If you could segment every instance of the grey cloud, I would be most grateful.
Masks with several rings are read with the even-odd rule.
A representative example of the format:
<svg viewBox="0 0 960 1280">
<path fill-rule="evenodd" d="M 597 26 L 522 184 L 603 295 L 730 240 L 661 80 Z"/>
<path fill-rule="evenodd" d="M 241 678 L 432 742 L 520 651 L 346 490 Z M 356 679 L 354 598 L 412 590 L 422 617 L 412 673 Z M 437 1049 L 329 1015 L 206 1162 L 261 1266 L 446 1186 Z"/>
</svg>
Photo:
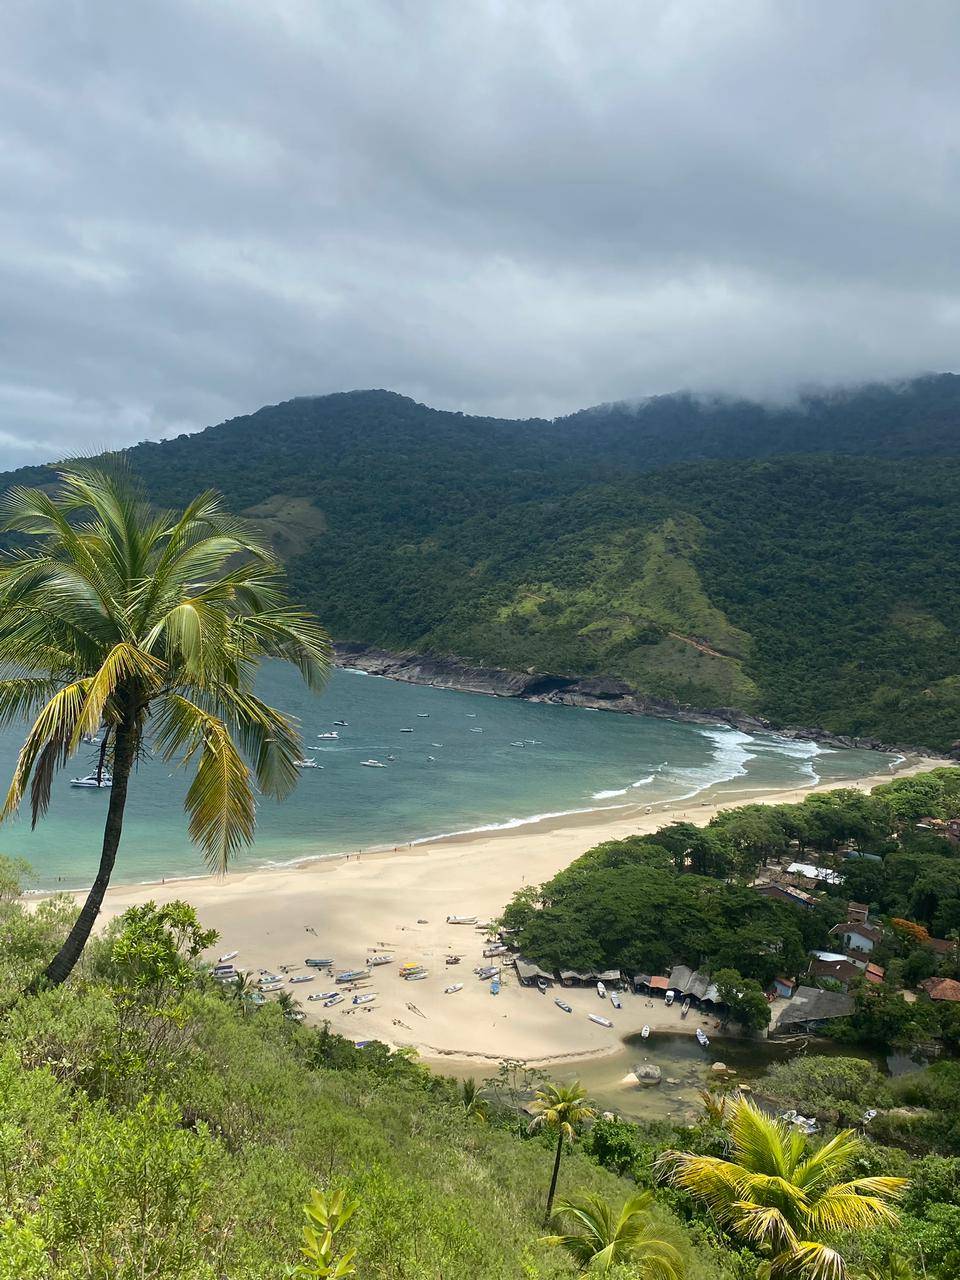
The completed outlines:
<svg viewBox="0 0 960 1280">
<path fill-rule="evenodd" d="M 776 4 L 757 0 L 508 1 L 355 0 L 170 0 L 164 6 L 19 0 L 6 7 L 0 84 L 0 466 L 179 432 L 292 395 L 384 385 L 438 405 L 480 412 L 551 415 L 598 401 L 687 388 L 774 396 L 811 382 L 827 384 L 955 367 L 960 321 L 960 257 L 957 252 L 960 9 L 951 1 Z"/>
</svg>

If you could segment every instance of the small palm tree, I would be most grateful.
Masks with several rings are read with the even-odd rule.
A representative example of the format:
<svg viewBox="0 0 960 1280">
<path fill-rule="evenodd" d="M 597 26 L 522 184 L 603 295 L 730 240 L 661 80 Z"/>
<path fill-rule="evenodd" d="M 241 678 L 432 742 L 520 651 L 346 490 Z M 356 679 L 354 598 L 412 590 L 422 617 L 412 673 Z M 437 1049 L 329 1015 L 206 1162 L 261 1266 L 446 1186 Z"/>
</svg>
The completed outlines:
<svg viewBox="0 0 960 1280">
<path fill-rule="evenodd" d="M 290 991 L 282 991 L 277 994 L 276 1003 L 286 1019 L 294 1020 L 298 1014 L 302 1012 L 302 1007 Z"/>
<path fill-rule="evenodd" d="M 481 1088 L 477 1083 L 475 1079 L 471 1077 L 462 1082 L 460 1090 L 459 1101 L 462 1108 L 467 1117 L 479 1123 L 485 1123 L 488 1118 L 488 1104 L 481 1094 Z"/>
<path fill-rule="evenodd" d="M 583 1123 L 596 1115 L 595 1109 L 588 1104 L 587 1096 L 578 1080 L 569 1085 L 546 1083 L 537 1089 L 531 1108 L 533 1116 L 528 1128 L 531 1133 L 547 1128 L 557 1130 L 557 1143 L 553 1171 L 546 1204 L 544 1225 L 550 1220 L 558 1179 L 564 1140 L 572 1142 Z"/>
<path fill-rule="evenodd" d="M 897 1216 L 888 1203 L 901 1197 L 907 1180 L 891 1177 L 847 1177 L 863 1143 L 851 1130 L 843 1131 L 814 1150 L 805 1135 L 766 1115 L 744 1098 L 731 1102 L 726 1123 L 731 1146 L 729 1159 L 672 1151 L 665 1152 L 658 1161 L 660 1176 L 702 1201 L 725 1228 L 763 1251 L 768 1259 L 765 1270 L 770 1277 L 804 1277 L 808 1280 L 846 1280 L 848 1272 L 845 1258 L 823 1238 L 896 1223 Z"/>
<path fill-rule="evenodd" d="M 0 726 L 32 717 L 1 816 L 13 815 L 29 786 L 33 824 L 47 811 L 54 776 L 94 733 L 102 732 L 97 779 L 109 768 L 112 778 L 98 872 L 83 907 L 63 946 L 34 985 L 63 983 L 78 961 L 101 906 L 119 849 L 130 775 L 152 725 L 154 746 L 167 759 L 196 760 L 196 771 L 185 800 L 191 837 L 201 845 L 211 870 L 223 871 L 238 848 L 252 839 L 256 816 L 250 765 L 262 792 L 281 798 L 297 783 L 300 739 L 290 720 L 255 696 L 252 686 L 259 661 L 269 656 L 295 664 L 310 687 L 320 689 L 330 664 L 330 644 L 315 620 L 288 604 L 274 557 L 241 522 L 226 514 L 216 494 L 204 493 L 177 515 L 152 511 L 125 475 L 76 464 L 60 471 L 57 491 L 15 487 L 0 504 L 0 528 L 27 536 L 30 544 L 0 559 Z"/>
<path fill-rule="evenodd" d="M 599 1195 L 582 1195 L 558 1202 L 555 1220 L 570 1227 L 568 1233 L 544 1237 L 542 1243 L 565 1248 L 581 1269 L 601 1273 L 609 1271 L 620 1264 L 631 1264 L 631 1274 L 638 1280 L 682 1280 L 685 1270 L 681 1254 L 674 1245 L 657 1234 L 649 1212 L 652 1194 L 648 1191 L 630 1197 L 617 1212 Z"/>
<path fill-rule="evenodd" d="M 863 1280 L 915 1280 L 915 1271 L 911 1264 L 903 1256 L 889 1252 L 883 1262 L 867 1266 L 863 1274 Z"/>
</svg>

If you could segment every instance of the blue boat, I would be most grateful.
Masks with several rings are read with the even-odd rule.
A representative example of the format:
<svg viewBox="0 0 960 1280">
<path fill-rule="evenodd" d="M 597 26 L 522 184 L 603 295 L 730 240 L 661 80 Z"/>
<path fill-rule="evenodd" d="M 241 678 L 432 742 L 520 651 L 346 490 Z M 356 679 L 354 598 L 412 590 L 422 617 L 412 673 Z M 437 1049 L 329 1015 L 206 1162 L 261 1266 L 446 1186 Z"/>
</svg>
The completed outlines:
<svg viewBox="0 0 960 1280">
<path fill-rule="evenodd" d="M 500 978 L 495 978 L 491 981 L 490 990 L 492 995 L 498 995 L 501 989 Z"/>
</svg>

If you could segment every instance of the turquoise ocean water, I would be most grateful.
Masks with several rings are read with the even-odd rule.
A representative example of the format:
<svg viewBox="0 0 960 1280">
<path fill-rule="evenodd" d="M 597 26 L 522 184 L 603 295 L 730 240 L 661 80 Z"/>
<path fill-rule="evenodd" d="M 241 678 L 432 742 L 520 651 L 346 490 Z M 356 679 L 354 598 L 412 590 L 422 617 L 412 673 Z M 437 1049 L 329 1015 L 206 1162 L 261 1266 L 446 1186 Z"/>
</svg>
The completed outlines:
<svg viewBox="0 0 960 1280">
<path fill-rule="evenodd" d="M 300 720 L 307 750 L 324 768 L 304 771 L 296 792 L 282 804 L 260 799 L 256 844 L 238 857 L 236 865 L 267 865 L 346 851 L 386 847 L 449 832 L 519 825 L 543 816 L 693 797 L 718 784 L 734 798 L 742 788 L 780 788 L 880 772 L 894 760 L 868 751 L 833 751 L 768 735 L 750 735 L 722 726 L 704 728 L 667 720 L 597 712 L 413 686 L 348 671 L 336 671 L 321 698 L 307 693 L 292 670 L 273 664 L 263 671 L 258 692 Z M 34 832 L 24 816 L 0 828 L 0 853 L 27 858 L 35 870 L 35 888 L 87 886 L 94 875 L 108 792 L 70 788 L 69 777 L 88 772 L 95 762 L 93 747 L 56 781 L 50 811 Z M 133 779 L 115 882 L 137 882 L 204 873 L 203 860 L 187 838 L 182 802 L 188 782 L 184 772 L 158 759 L 146 758 Z M 11 730 L 0 733 L 0 773 L 6 786 L 22 736 Z M 332 730 L 335 719 L 348 721 L 337 741 L 318 741 L 317 733 Z M 386 762 L 386 769 L 364 768 L 359 762 L 370 757 Z"/>
</svg>

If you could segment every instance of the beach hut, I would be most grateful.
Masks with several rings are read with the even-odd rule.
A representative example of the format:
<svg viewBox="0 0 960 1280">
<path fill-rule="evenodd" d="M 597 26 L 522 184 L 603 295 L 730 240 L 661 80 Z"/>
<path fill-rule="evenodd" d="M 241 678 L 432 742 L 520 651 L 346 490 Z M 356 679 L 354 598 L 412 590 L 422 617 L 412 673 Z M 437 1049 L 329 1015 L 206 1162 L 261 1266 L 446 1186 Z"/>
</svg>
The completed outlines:
<svg viewBox="0 0 960 1280">
<path fill-rule="evenodd" d="M 556 980 L 554 974 L 545 970 L 533 962 L 518 955 L 514 960 L 514 964 L 520 984 L 524 986 L 535 985 L 538 979 L 543 980 L 552 985 Z"/>
<path fill-rule="evenodd" d="M 657 996 L 664 998 L 669 987 L 669 978 L 665 975 L 654 975 L 650 978 L 649 987 L 651 995 Z"/>
<path fill-rule="evenodd" d="M 597 980 L 601 981 L 608 987 L 619 987 L 622 983 L 622 973 L 616 969 L 609 969 L 600 972 L 596 976 Z"/>
<path fill-rule="evenodd" d="M 581 985 L 589 985 L 594 984 L 597 980 L 599 976 L 595 973 L 585 973 L 569 969 L 562 969 L 560 972 L 560 979 L 563 986 L 570 987 Z"/>
<path fill-rule="evenodd" d="M 775 1021 L 770 1028 L 770 1034 L 793 1034 L 815 1030 L 834 1019 L 848 1016 L 854 1012 L 855 1004 L 853 996 L 801 985 L 797 987 L 793 996 L 775 1016 Z"/>
</svg>

